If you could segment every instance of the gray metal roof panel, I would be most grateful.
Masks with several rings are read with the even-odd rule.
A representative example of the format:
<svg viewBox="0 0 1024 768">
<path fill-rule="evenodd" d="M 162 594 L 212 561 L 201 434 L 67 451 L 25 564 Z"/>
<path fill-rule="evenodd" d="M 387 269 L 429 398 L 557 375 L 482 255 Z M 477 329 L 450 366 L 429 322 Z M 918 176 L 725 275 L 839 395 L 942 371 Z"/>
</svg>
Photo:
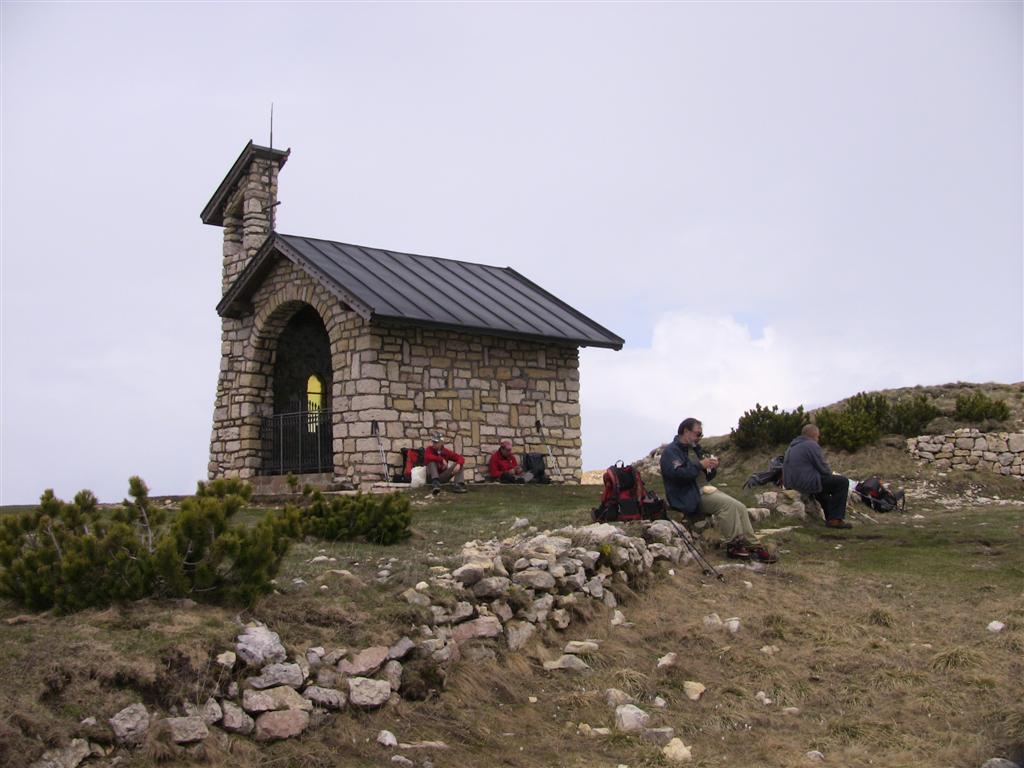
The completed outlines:
<svg viewBox="0 0 1024 768">
<path fill-rule="evenodd" d="M 274 239 L 284 253 L 302 262 L 369 307 L 375 317 L 403 322 L 573 343 L 583 346 L 598 346 L 619 349 L 624 343 L 622 339 L 511 269 L 290 235 L 275 234 Z M 248 292 L 239 285 L 238 295 Z"/>
</svg>

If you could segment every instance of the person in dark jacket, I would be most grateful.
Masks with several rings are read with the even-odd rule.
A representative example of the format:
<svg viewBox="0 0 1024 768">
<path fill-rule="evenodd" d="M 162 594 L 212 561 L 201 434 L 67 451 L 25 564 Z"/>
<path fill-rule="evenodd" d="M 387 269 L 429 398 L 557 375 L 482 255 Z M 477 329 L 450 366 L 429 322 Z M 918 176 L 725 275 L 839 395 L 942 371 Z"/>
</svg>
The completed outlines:
<svg viewBox="0 0 1024 768">
<path fill-rule="evenodd" d="M 845 521 L 845 513 L 849 491 L 849 481 L 846 477 L 833 473 L 819 444 L 820 429 L 812 423 L 803 427 L 801 435 L 791 442 L 785 454 L 783 468 L 783 487 L 809 494 L 821 504 L 824 511 L 826 526 L 830 528 L 849 529 L 853 526 Z"/>
<path fill-rule="evenodd" d="M 444 447 L 442 434 L 438 433 L 432 437 L 432 441 L 426 448 L 424 454 L 424 460 L 427 470 L 427 477 L 432 486 L 432 492 L 435 496 L 440 493 L 442 484 L 449 481 L 453 481 L 453 491 L 457 493 L 465 493 L 467 489 L 465 485 L 463 467 L 465 460 L 463 456 L 451 450 Z"/>
<path fill-rule="evenodd" d="M 715 476 L 719 463 L 716 457 L 705 454 L 698 442 L 703 435 L 701 422 L 694 418 L 687 418 L 679 425 L 676 437 L 663 451 L 660 466 L 668 503 L 671 508 L 683 513 L 690 522 L 706 517 L 713 518 L 717 529 L 727 544 L 727 555 L 737 558 L 749 558 L 753 556 L 762 561 L 773 562 L 777 559 L 774 554 L 756 544 L 749 513 L 741 502 L 716 489 L 703 494 L 697 480 L 702 476 L 709 481 Z"/>
</svg>

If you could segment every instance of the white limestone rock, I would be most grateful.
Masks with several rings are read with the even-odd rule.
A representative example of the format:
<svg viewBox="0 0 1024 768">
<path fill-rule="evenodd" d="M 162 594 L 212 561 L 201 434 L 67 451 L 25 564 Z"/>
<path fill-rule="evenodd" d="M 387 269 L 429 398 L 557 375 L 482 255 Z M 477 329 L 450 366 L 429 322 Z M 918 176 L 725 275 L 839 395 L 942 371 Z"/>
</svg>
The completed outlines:
<svg viewBox="0 0 1024 768">
<path fill-rule="evenodd" d="M 641 731 L 647 727 L 649 720 L 649 715 L 641 709 L 631 704 L 627 704 L 616 707 L 615 714 L 615 729 L 624 732 L 637 732 Z"/>
</svg>

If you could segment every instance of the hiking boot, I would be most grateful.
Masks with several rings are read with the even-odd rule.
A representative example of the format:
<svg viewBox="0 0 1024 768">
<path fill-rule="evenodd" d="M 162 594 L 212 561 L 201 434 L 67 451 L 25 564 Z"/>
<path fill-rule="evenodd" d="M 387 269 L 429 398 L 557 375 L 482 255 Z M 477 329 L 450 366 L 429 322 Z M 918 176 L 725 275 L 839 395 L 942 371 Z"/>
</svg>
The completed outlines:
<svg viewBox="0 0 1024 768">
<path fill-rule="evenodd" d="M 521 476 L 517 476 L 514 481 L 517 484 L 523 484 L 527 483 L 525 478 Z"/>
<path fill-rule="evenodd" d="M 774 563 L 778 561 L 778 555 L 774 552 L 763 546 L 756 546 L 751 551 L 751 557 L 759 562 L 769 564 Z"/>
<path fill-rule="evenodd" d="M 432 488 L 431 492 L 435 497 L 441 493 L 441 486 L 440 481 L 434 480 L 432 483 Z"/>
<path fill-rule="evenodd" d="M 825 524 L 827 528 L 838 529 L 852 529 L 853 525 L 849 523 L 842 519 L 829 519 Z"/>
<path fill-rule="evenodd" d="M 730 542 L 727 546 L 727 556 L 736 559 L 748 559 L 751 557 L 751 553 L 746 542 L 742 539 L 737 539 Z"/>
<path fill-rule="evenodd" d="M 453 485 L 452 492 L 461 494 L 463 493 L 467 493 L 467 489 L 465 483 L 458 483 Z"/>
</svg>

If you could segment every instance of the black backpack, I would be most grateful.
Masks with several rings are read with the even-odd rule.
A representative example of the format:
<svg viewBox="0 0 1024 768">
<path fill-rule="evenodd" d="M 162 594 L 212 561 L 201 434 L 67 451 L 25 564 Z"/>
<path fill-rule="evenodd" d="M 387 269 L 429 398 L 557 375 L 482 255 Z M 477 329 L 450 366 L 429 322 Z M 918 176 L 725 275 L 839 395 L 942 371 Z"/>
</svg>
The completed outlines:
<svg viewBox="0 0 1024 768">
<path fill-rule="evenodd" d="M 877 512 L 889 512 L 898 508 L 902 512 L 905 508 L 905 494 L 903 490 L 892 491 L 883 484 L 880 477 L 876 475 L 854 485 L 854 490 L 863 502 Z"/>
<path fill-rule="evenodd" d="M 631 465 L 625 465 L 621 460 L 606 470 L 603 477 L 604 487 L 600 505 L 592 510 L 591 517 L 596 522 L 634 521 L 642 519 L 663 519 L 667 517 L 665 504 L 655 493 L 646 490 L 639 472 Z"/>
<path fill-rule="evenodd" d="M 770 459 L 768 470 L 752 474 L 745 483 L 743 487 L 748 488 L 773 483 L 780 486 L 782 485 L 782 479 L 784 456 L 781 455 Z"/>
</svg>

